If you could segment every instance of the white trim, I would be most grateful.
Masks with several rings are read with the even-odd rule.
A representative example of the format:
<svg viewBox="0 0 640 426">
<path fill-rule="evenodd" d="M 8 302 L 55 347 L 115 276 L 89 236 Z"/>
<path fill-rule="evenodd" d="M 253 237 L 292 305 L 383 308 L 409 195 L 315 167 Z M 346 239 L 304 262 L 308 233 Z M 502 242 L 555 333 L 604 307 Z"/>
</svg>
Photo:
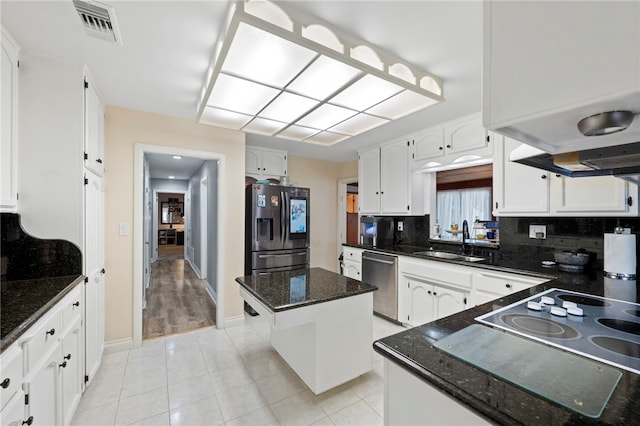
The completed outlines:
<svg viewBox="0 0 640 426">
<path fill-rule="evenodd" d="M 217 296 L 216 292 L 212 289 L 210 285 L 207 285 L 206 288 L 207 293 L 215 306 L 217 306 Z"/>
<path fill-rule="evenodd" d="M 208 268 L 209 264 L 208 259 L 208 231 L 209 203 L 209 188 L 208 177 L 206 176 L 200 179 L 200 184 L 199 188 L 200 192 L 200 201 L 199 205 L 200 219 L 200 264 L 201 266 L 199 275 L 201 279 L 207 279 L 208 283 Z"/>
<path fill-rule="evenodd" d="M 224 322 L 224 328 L 227 328 L 239 326 L 243 325 L 245 322 L 245 317 L 244 315 L 240 315 L 238 316 L 230 317 L 225 319 Z"/>
<path fill-rule="evenodd" d="M 227 188 L 226 181 L 226 154 L 186 149 L 177 147 L 153 145 L 136 143 L 134 153 L 134 203 L 133 232 L 133 313 L 133 348 L 142 345 L 142 317 L 143 261 L 143 201 L 144 157 L 145 153 L 154 153 L 192 157 L 208 160 L 218 160 L 217 196 L 219 200 L 225 200 Z M 224 309 L 224 294 L 225 260 L 224 256 L 226 240 L 226 234 L 224 226 L 226 216 L 223 208 L 217 212 L 217 227 L 220 232 L 217 242 L 218 263 L 216 280 L 218 289 L 217 293 L 219 300 L 216 310 L 216 323 L 218 328 L 224 328 L 225 324 Z"/>
<path fill-rule="evenodd" d="M 338 197 L 337 204 L 337 252 L 338 254 L 342 252 L 342 244 L 346 242 L 346 215 L 344 214 L 346 211 L 346 204 L 347 188 L 348 184 L 358 183 L 358 175 L 353 177 L 350 177 L 339 179 L 337 183 L 337 193 Z M 339 271 L 339 264 L 337 269 Z"/>
<path fill-rule="evenodd" d="M 117 339 L 112 341 L 106 342 L 104 346 L 103 355 L 129 350 L 135 348 L 134 343 L 132 338 L 125 338 L 121 339 Z"/>
</svg>

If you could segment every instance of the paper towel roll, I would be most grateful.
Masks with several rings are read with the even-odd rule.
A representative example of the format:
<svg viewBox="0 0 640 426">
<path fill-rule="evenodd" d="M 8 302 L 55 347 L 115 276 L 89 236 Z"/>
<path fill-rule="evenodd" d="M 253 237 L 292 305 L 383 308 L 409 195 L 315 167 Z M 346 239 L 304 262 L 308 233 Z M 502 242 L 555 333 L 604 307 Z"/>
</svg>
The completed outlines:
<svg viewBox="0 0 640 426">
<path fill-rule="evenodd" d="M 636 271 L 636 234 L 610 234 L 608 233 L 604 235 L 604 271 L 609 275 L 616 274 L 622 277 L 626 276 L 635 277 Z"/>
</svg>

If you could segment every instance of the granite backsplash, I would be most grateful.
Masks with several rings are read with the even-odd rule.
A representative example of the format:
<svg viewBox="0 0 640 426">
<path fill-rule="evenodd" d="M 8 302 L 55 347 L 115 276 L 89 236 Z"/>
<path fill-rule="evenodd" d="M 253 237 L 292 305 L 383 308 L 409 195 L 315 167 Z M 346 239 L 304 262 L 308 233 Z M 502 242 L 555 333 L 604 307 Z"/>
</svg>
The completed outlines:
<svg viewBox="0 0 640 426">
<path fill-rule="evenodd" d="M 80 249 L 70 242 L 62 240 L 51 240 L 32 237 L 23 230 L 20 224 L 20 215 L 12 213 L 0 213 L 1 252 L 2 264 L 2 282 L 68 276 L 82 275 L 82 257 Z"/>
</svg>

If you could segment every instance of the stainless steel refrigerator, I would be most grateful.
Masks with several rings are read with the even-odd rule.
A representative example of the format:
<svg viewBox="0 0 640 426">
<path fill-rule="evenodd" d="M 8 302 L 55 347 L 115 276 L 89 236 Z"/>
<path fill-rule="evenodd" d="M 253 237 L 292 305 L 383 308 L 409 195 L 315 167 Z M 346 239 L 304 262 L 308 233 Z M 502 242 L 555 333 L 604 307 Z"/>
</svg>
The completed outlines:
<svg viewBox="0 0 640 426">
<path fill-rule="evenodd" d="M 309 189 L 285 186 L 256 184 L 246 186 L 245 210 L 246 214 L 245 231 L 245 275 L 255 275 L 276 271 L 289 270 L 305 268 L 309 266 L 309 237 L 310 233 Z"/>
</svg>

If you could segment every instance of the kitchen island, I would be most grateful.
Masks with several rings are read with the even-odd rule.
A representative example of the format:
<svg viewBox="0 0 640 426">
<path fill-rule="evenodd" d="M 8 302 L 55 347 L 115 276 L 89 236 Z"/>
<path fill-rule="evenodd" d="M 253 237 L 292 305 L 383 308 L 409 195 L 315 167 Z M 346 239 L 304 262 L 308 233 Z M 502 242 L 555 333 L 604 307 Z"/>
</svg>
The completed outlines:
<svg viewBox="0 0 640 426">
<path fill-rule="evenodd" d="M 628 294 L 627 302 L 639 303 L 636 281 L 623 281 L 613 282 L 605 280 L 600 269 L 578 274 L 557 274 L 557 278 L 531 288 L 423 325 L 374 342 L 374 349 L 385 358 L 385 421 L 390 424 L 406 419 L 405 414 L 422 416 L 421 424 L 451 424 L 480 423 L 548 425 L 583 424 L 636 424 L 640 410 L 640 375 L 620 368 L 621 377 L 602 413 L 598 417 L 587 416 L 565 407 L 461 360 L 436 347 L 436 343 L 474 324 L 479 324 L 475 318 L 553 288 L 572 291 L 591 295 L 618 298 L 623 294 Z M 589 387 L 585 385 L 584 392 L 594 392 Z M 631 339 L 638 340 L 637 335 Z"/>
<path fill-rule="evenodd" d="M 371 345 L 373 328 L 373 292 L 378 288 L 320 268 L 310 268 L 297 270 L 277 272 L 236 278 L 241 296 L 250 305 L 270 324 L 270 343 L 289 365 L 315 394 L 319 394 L 351 380 L 372 369 Z"/>
</svg>

